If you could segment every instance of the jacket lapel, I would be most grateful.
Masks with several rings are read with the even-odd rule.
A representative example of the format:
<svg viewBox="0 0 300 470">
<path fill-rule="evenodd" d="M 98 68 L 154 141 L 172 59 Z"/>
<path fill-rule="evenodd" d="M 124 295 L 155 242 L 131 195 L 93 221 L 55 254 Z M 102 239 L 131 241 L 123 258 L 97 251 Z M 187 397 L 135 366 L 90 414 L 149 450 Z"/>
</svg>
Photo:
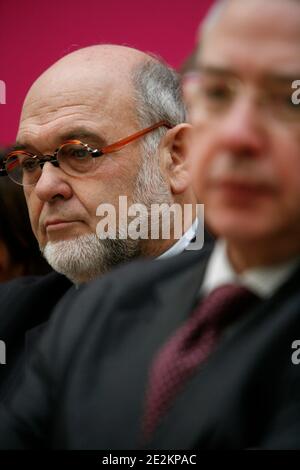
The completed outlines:
<svg viewBox="0 0 300 470">
<path fill-rule="evenodd" d="M 185 269 L 183 273 L 179 275 L 172 276 L 169 281 L 163 282 L 158 285 L 156 289 L 156 293 L 158 300 L 160 329 L 164 332 L 163 336 L 166 337 L 173 333 L 175 328 L 179 327 L 181 323 L 187 319 L 199 297 L 200 288 L 202 283 L 208 260 L 210 251 L 201 254 L 201 256 L 193 254 L 190 258 L 195 257 L 193 264 L 189 269 Z"/>
<path fill-rule="evenodd" d="M 229 375 L 224 384 L 224 370 L 230 371 L 237 358 L 242 362 L 242 355 L 249 362 L 255 362 L 268 343 L 268 339 L 276 334 L 280 336 L 287 327 L 289 310 L 285 303 L 294 302 L 293 315 L 297 314 L 300 301 L 292 297 L 298 295 L 299 287 L 300 269 L 299 268 L 286 283 L 268 300 L 261 302 L 235 325 L 229 336 L 225 336 L 215 351 L 204 366 L 186 385 L 183 391 L 179 394 L 170 410 L 156 430 L 147 447 L 149 449 L 193 449 L 199 440 L 202 444 L 208 442 L 215 431 L 216 424 L 225 411 L 229 401 L 234 400 L 233 393 L 238 392 L 237 388 L 231 388 Z M 242 365 L 238 365 L 237 370 L 240 366 L 240 374 L 242 378 Z M 181 306 L 189 307 L 182 302 Z M 204 444 L 205 448 L 210 446 Z M 240 380 L 239 385 L 243 385 Z"/>
</svg>

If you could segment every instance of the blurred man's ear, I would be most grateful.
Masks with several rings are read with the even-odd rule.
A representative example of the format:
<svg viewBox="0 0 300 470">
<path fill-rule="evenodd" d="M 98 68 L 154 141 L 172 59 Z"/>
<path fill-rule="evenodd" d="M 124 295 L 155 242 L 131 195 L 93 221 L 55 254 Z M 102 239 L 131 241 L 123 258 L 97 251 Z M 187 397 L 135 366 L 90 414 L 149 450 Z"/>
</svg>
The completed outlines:
<svg viewBox="0 0 300 470">
<path fill-rule="evenodd" d="M 173 194 L 180 194 L 187 190 L 191 181 L 191 176 L 189 168 L 189 163 L 187 157 L 188 153 L 187 148 L 188 137 L 191 131 L 192 127 L 190 124 L 184 123 L 176 126 L 168 131 L 163 140 L 162 145 L 162 163 L 164 172 L 167 174 L 171 189 Z"/>
</svg>

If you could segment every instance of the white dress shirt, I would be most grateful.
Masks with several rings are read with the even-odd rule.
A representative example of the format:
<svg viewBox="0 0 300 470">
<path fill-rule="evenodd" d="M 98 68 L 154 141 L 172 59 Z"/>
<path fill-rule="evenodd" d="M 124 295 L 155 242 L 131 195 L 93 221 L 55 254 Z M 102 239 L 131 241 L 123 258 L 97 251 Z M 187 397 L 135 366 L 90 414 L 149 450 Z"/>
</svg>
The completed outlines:
<svg viewBox="0 0 300 470">
<path fill-rule="evenodd" d="M 234 270 L 228 258 L 226 248 L 226 244 L 223 240 L 219 240 L 215 245 L 214 249 L 208 263 L 204 277 L 204 280 L 201 289 L 201 295 L 208 295 L 214 289 L 223 284 L 239 284 L 246 287 L 259 297 L 265 299 L 271 296 L 280 285 L 282 285 L 296 268 L 300 261 L 300 257 L 294 260 L 288 262 L 270 266 L 260 267 L 250 269 L 239 275 Z"/>
</svg>

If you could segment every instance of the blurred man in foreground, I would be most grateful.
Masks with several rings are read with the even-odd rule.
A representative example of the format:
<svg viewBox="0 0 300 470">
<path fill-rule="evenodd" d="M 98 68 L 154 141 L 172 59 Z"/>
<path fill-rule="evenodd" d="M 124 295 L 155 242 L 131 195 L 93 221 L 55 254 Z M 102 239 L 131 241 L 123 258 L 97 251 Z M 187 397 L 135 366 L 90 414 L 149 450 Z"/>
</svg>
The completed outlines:
<svg viewBox="0 0 300 470">
<path fill-rule="evenodd" d="M 32 359 L 26 382 L 1 415 L 1 448 L 37 446 L 76 449 L 128 449 L 142 447 L 164 449 L 300 448 L 300 371 L 295 352 L 300 333 L 300 133 L 299 110 L 292 101 L 292 82 L 299 78 L 300 34 L 300 3 L 294 0 L 226 0 L 220 2 L 207 19 L 201 32 L 201 46 L 197 59 L 199 75 L 191 115 L 196 131 L 189 145 L 198 194 L 206 204 L 206 216 L 210 225 L 220 238 L 214 249 L 196 254 L 192 252 L 159 264 L 142 262 L 125 267 L 90 285 L 73 298 L 65 299 L 58 308 L 50 326 Z M 115 293 L 112 299 L 108 289 L 113 289 Z"/>
</svg>

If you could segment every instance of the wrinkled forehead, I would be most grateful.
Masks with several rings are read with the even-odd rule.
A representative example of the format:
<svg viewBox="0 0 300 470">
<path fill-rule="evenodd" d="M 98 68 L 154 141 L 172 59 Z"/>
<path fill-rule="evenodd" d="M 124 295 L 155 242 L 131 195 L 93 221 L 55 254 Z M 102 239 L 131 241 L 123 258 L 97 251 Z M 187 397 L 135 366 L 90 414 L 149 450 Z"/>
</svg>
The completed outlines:
<svg viewBox="0 0 300 470">
<path fill-rule="evenodd" d="M 26 128 L 34 126 L 45 126 L 53 121 L 61 127 L 67 119 L 101 121 L 103 116 L 111 117 L 112 122 L 118 115 L 121 120 L 123 110 L 126 109 L 127 116 L 134 113 L 131 81 L 129 76 L 122 76 L 100 69 L 91 71 L 88 67 L 81 69 L 77 66 L 69 65 L 62 67 L 58 67 L 48 71 L 37 80 L 29 91 L 24 103 L 21 115 L 19 133 Z"/>
<path fill-rule="evenodd" d="M 299 60 L 300 54 L 300 1 L 294 0 L 238 0 L 229 0 L 212 21 L 208 21 L 208 27 L 203 29 L 199 39 L 200 43 L 197 58 L 197 64 L 207 64 L 236 69 L 243 74 L 249 76 L 261 73 L 264 74 L 281 72 L 292 76 L 300 72 Z"/>
</svg>

